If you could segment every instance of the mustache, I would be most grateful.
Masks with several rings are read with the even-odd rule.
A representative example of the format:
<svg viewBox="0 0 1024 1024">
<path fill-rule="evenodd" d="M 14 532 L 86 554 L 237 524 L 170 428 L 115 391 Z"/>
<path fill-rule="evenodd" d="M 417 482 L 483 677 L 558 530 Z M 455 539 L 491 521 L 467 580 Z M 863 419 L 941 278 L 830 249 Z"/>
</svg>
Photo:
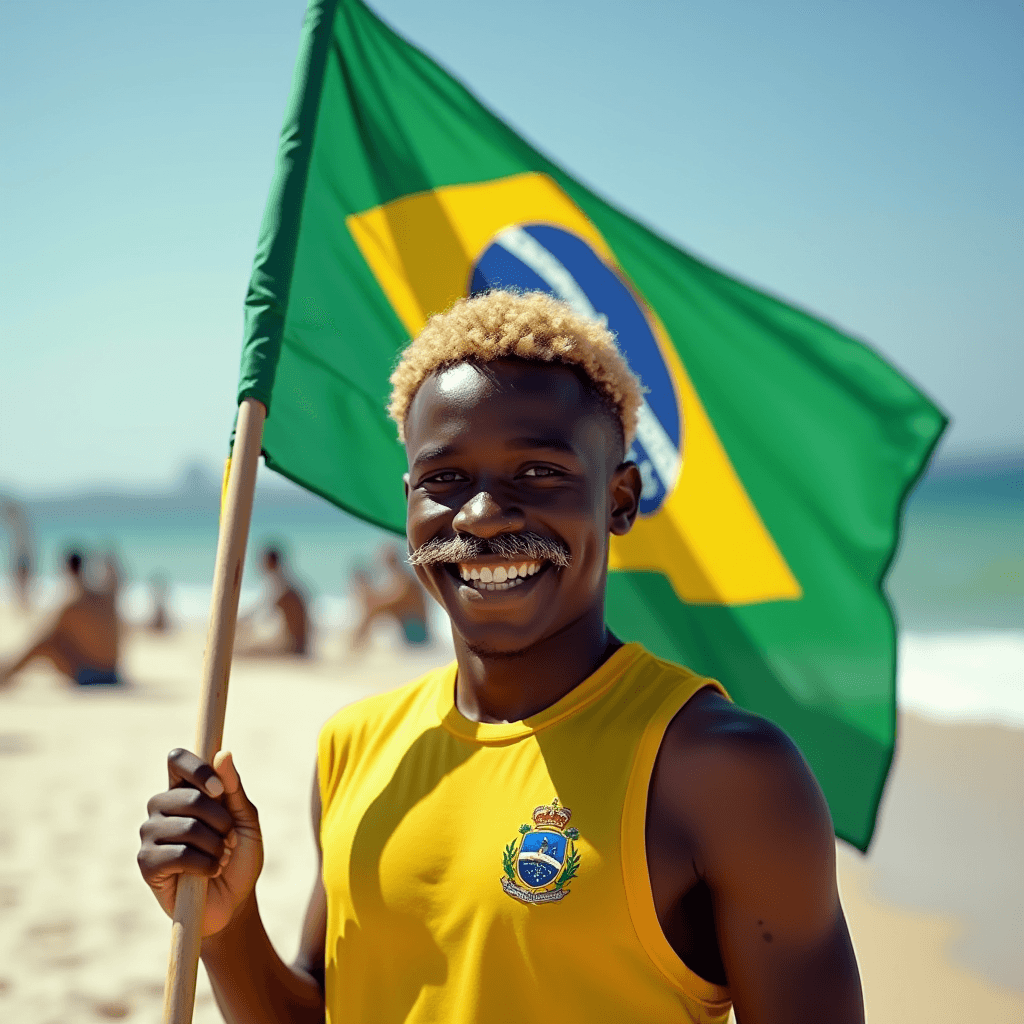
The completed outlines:
<svg viewBox="0 0 1024 1024">
<path fill-rule="evenodd" d="M 409 555 L 408 561 L 411 566 L 461 562 L 488 555 L 511 561 L 519 559 L 533 561 L 548 560 L 560 569 L 570 565 L 571 558 L 568 546 L 562 542 L 527 531 L 513 534 L 500 534 L 488 539 L 467 535 L 458 535 L 448 539 L 433 538 L 419 547 Z"/>
</svg>

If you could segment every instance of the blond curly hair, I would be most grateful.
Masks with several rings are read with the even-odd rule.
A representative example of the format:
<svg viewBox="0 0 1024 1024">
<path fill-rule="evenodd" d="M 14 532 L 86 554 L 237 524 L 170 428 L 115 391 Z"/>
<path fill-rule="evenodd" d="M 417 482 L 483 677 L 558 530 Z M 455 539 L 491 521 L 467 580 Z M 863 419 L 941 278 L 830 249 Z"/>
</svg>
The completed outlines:
<svg viewBox="0 0 1024 1024">
<path fill-rule="evenodd" d="M 403 352 L 391 377 L 392 390 L 388 411 L 398 427 L 400 440 L 405 441 L 404 427 L 410 406 L 422 383 L 435 372 L 462 362 L 487 363 L 508 356 L 532 361 L 555 362 L 579 368 L 620 420 L 625 444 L 628 449 L 636 431 L 638 411 L 643 401 L 643 388 L 618 349 L 612 334 L 604 325 L 579 315 L 567 304 L 546 293 L 493 290 L 476 296 L 457 300 L 447 312 L 434 315 Z"/>
</svg>

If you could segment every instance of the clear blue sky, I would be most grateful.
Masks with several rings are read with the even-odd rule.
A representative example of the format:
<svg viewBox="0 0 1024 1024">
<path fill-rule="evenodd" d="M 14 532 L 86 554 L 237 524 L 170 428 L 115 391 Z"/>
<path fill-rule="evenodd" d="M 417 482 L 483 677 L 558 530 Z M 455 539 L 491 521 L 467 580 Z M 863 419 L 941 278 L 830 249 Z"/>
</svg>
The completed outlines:
<svg viewBox="0 0 1024 1024">
<path fill-rule="evenodd" d="M 1024 447 L 1021 411 L 1024 376 L 1024 14 L 1017 0 L 743 0 L 638 2 L 522 0 L 511 6 L 458 0 L 375 0 L 374 9 L 456 74 L 531 140 L 595 189 L 706 260 L 831 320 L 879 349 L 955 417 L 947 454 L 997 453 Z M 8 1 L 0 3 L 0 91 L 2 105 L 0 485 L 23 491 L 60 490 L 100 483 L 147 486 L 168 483 L 188 460 L 219 465 L 232 417 L 243 299 L 305 7 L 301 0 L 145 3 Z"/>
</svg>

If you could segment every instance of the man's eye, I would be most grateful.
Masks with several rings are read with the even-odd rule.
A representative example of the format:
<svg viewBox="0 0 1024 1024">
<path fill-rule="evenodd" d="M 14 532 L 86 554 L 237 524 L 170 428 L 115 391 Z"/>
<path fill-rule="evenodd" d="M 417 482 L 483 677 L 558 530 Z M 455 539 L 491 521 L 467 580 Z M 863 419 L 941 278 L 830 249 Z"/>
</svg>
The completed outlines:
<svg viewBox="0 0 1024 1024">
<path fill-rule="evenodd" d="M 542 466 L 533 466 L 524 471 L 523 476 L 532 477 L 548 477 L 561 475 L 558 471 L 550 467 Z"/>
<path fill-rule="evenodd" d="M 422 482 L 426 484 L 435 483 L 453 483 L 462 479 L 461 474 L 454 471 L 445 471 L 433 475 L 427 478 Z"/>
</svg>

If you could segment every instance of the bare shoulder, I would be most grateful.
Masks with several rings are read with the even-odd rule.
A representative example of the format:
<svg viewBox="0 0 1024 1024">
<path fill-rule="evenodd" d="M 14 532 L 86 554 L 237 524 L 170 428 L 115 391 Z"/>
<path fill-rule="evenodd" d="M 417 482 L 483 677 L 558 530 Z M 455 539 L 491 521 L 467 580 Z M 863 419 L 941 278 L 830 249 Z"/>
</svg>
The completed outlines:
<svg viewBox="0 0 1024 1024">
<path fill-rule="evenodd" d="M 796 746 L 784 731 L 768 720 L 736 705 L 709 687 L 696 694 L 678 713 L 668 727 L 663 741 L 661 757 L 670 762 L 699 762 L 724 774 L 719 781 L 726 785 L 732 780 L 748 783 L 750 772 L 760 777 L 766 770 L 772 778 L 782 774 L 788 782 L 792 772 L 798 776 L 809 775 L 809 769 Z"/>
<path fill-rule="evenodd" d="M 661 832 L 662 849 L 677 835 L 688 862 L 676 869 L 683 880 L 694 872 L 710 890 L 718 948 L 738 1020 L 781 1021 L 829 1021 L 835 1024 L 863 1024 L 863 1006 L 856 960 L 841 906 L 836 882 L 834 834 L 827 804 L 811 770 L 790 738 L 777 726 L 732 704 L 711 689 L 696 694 L 669 725 L 656 763 L 650 789 L 648 831 Z"/>
<path fill-rule="evenodd" d="M 710 875 L 750 856 L 765 857 L 775 847 L 784 848 L 788 859 L 830 863 L 834 858 L 834 835 L 826 801 L 805 759 L 785 732 L 769 721 L 737 706 L 709 688 L 691 699 L 668 726 L 658 758 L 652 789 L 652 812 L 694 838 L 698 853 Z"/>
</svg>

